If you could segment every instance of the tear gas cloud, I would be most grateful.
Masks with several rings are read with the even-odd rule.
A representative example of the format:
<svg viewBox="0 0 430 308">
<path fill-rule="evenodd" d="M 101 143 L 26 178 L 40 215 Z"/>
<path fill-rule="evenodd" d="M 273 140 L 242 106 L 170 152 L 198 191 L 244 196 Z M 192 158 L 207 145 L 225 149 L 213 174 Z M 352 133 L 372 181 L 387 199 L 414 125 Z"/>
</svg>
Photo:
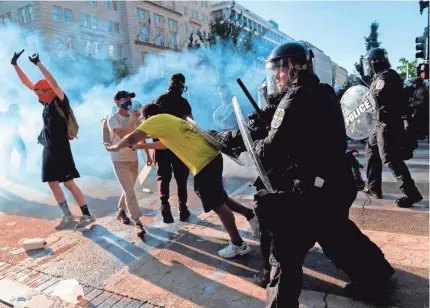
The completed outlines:
<svg viewBox="0 0 430 308">
<path fill-rule="evenodd" d="M 259 86 L 264 78 L 264 72 L 252 62 L 247 62 L 220 46 L 212 49 L 180 53 L 168 51 L 155 55 L 148 55 L 143 66 L 137 73 L 124 79 L 118 85 L 114 81 L 114 70 L 110 61 L 91 61 L 83 56 L 66 52 L 54 53 L 42 48 L 43 37 L 38 37 L 36 33 L 25 34 L 17 27 L 13 25 L 0 28 L 2 43 L 0 50 L 0 59 L 2 66 L 0 73 L 0 125 L 1 129 L 0 146 L 4 150 L 12 128 L 7 126 L 2 116 L 10 103 L 20 104 L 20 118 L 19 131 L 24 140 L 28 155 L 26 172 L 40 178 L 42 146 L 36 142 L 42 127 L 42 107 L 38 102 L 37 97 L 22 84 L 10 63 L 13 53 L 26 49 L 17 62 L 33 83 L 44 77 L 39 70 L 28 60 L 28 56 L 38 51 L 40 59 L 56 79 L 69 99 L 80 127 L 78 139 L 71 141 L 75 162 L 82 176 L 113 176 L 110 155 L 102 145 L 101 120 L 113 110 L 113 96 L 115 92 L 122 89 L 136 93 L 135 101 L 139 101 L 142 105 L 148 103 L 167 90 L 169 77 L 172 73 L 179 72 L 185 75 L 188 91 L 183 95 L 191 104 L 196 121 L 204 129 L 211 129 L 213 124 L 211 105 L 220 101 L 217 91 L 219 85 L 225 83 L 229 85 L 234 95 L 238 97 L 245 115 L 253 110 L 236 82 L 236 78 L 241 78 L 255 97 Z M 242 158 L 247 161 L 247 167 L 241 167 L 228 159 L 224 160 L 224 176 L 246 177 L 255 176 L 252 165 L 245 153 Z M 0 174 L 6 171 L 16 173 L 17 154 L 13 152 L 11 164 L 5 157 L 0 158 Z"/>
</svg>

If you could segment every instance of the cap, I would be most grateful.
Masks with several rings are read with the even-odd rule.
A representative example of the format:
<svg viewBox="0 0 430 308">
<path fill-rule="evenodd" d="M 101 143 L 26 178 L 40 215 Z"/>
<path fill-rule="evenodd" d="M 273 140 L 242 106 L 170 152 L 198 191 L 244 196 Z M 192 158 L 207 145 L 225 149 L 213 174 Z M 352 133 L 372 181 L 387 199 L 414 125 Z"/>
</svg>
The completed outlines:
<svg viewBox="0 0 430 308">
<path fill-rule="evenodd" d="M 126 91 L 122 90 L 123 91 L 119 91 L 115 94 L 114 99 L 115 101 L 123 98 L 134 98 L 136 96 L 134 92 L 130 93 Z"/>
<path fill-rule="evenodd" d="M 183 74 L 179 73 L 174 73 L 176 74 L 171 75 L 170 80 L 172 82 L 177 81 L 181 83 L 185 84 L 185 76 Z"/>
</svg>

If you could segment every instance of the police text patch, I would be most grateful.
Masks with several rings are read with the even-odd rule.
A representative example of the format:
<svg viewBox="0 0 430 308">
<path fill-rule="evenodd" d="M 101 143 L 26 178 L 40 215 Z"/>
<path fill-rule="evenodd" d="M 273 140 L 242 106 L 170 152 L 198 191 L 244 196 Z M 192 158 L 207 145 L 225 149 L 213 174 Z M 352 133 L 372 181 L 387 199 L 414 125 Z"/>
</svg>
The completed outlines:
<svg viewBox="0 0 430 308">
<path fill-rule="evenodd" d="M 378 80 L 376 85 L 375 88 L 376 90 L 380 90 L 384 88 L 385 83 L 384 80 Z"/>
<path fill-rule="evenodd" d="M 278 108 L 275 113 L 272 120 L 271 125 L 271 127 L 276 129 L 280 127 L 284 116 L 285 114 L 285 110 L 281 108 Z"/>
</svg>

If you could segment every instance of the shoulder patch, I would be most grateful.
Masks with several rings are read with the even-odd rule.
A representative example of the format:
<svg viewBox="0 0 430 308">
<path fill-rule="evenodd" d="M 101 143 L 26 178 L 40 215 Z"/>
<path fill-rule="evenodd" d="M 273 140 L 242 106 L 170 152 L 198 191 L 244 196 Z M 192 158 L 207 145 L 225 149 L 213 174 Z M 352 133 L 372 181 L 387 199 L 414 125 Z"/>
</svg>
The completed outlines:
<svg viewBox="0 0 430 308">
<path fill-rule="evenodd" d="M 276 129 L 280 127 L 284 116 L 285 114 L 285 110 L 281 108 L 279 108 L 276 110 L 271 123 L 271 127 Z"/>
<path fill-rule="evenodd" d="M 385 84 L 384 80 L 378 80 L 376 85 L 375 88 L 376 90 L 380 90 L 384 88 Z"/>
</svg>

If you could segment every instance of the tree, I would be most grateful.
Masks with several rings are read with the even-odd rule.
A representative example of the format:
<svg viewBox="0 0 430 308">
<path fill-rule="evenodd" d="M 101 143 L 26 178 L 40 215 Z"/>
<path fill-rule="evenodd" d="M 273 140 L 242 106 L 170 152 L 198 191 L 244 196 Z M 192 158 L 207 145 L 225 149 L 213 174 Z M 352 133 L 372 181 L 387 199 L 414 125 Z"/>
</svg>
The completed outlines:
<svg viewBox="0 0 430 308">
<path fill-rule="evenodd" d="M 417 76 L 417 59 L 413 60 L 414 61 L 409 61 L 404 58 L 402 58 L 398 61 L 400 62 L 400 66 L 397 67 L 397 71 L 403 82 L 410 76 L 414 77 Z"/>
<path fill-rule="evenodd" d="M 378 34 L 379 23 L 375 21 L 371 23 L 370 28 L 370 33 L 368 37 L 364 37 L 366 46 L 366 51 L 369 51 L 370 49 L 379 47 L 382 43 L 378 41 L 378 37 L 379 33 Z M 359 62 L 354 64 L 356 70 L 360 75 L 363 79 L 365 78 L 363 68 L 362 61 L 364 57 L 365 56 L 361 55 L 360 58 Z"/>
</svg>

